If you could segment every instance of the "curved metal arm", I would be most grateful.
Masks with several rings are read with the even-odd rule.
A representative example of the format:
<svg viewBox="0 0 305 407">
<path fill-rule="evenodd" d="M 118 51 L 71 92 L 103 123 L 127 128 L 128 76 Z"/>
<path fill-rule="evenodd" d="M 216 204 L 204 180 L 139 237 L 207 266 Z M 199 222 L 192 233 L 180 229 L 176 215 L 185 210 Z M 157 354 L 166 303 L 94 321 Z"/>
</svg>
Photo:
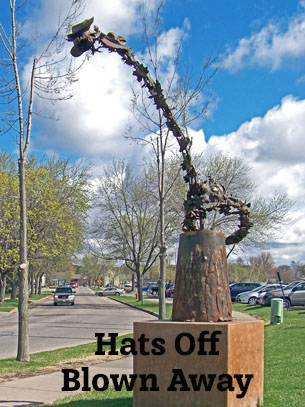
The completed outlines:
<svg viewBox="0 0 305 407">
<path fill-rule="evenodd" d="M 250 213 L 249 211 L 250 203 L 246 203 L 231 195 L 226 195 L 223 186 L 218 184 L 210 177 L 205 181 L 200 180 L 199 176 L 192 163 L 190 151 L 192 142 L 191 140 L 180 127 L 171 109 L 168 105 L 159 80 L 154 81 L 149 75 L 148 68 L 135 59 L 134 55 L 131 48 L 126 47 L 126 39 L 118 34 L 111 32 L 107 34 L 102 33 L 95 25 L 94 30 L 89 30 L 94 18 L 92 18 L 72 27 L 72 33 L 68 35 L 68 41 L 73 41 L 74 45 L 71 51 L 72 56 L 79 56 L 90 49 L 92 53 L 99 52 L 105 48 L 112 52 L 116 52 L 122 59 L 124 63 L 133 67 L 133 74 L 137 79 L 147 90 L 156 107 L 157 110 L 161 110 L 165 118 L 168 129 L 172 132 L 178 143 L 183 160 L 181 166 L 185 173 L 184 180 L 189 186 L 187 194 L 187 198 L 184 203 L 185 218 L 183 222 L 183 231 L 192 231 L 204 229 L 204 222 L 209 212 L 214 211 L 225 216 L 232 215 L 238 215 L 239 219 L 238 229 L 226 238 L 226 245 L 238 244 L 248 233 L 252 225 L 249 219 Z M 96 49 L 95 43 L 99 44 Z"/>
</svg>

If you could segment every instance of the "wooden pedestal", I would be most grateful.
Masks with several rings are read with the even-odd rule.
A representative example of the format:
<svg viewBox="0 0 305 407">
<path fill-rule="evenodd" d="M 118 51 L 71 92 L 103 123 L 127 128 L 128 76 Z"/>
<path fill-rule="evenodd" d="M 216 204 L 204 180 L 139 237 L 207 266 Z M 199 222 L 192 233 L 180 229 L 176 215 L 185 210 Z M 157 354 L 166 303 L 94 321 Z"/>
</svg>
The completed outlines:
<svg viewBox="0 0 305 407">
<path fill-rule="evenodd" d="M 144 337 L 148 339 L 145 343 L 145 352 L 139 352 L 134 358 L 134 374 L 141 375 L 142 381 L 138 380 L 134 390 L 134 407 L 257 407 L 263 400 L 263 363 L 264 341 L 264 322 L 258 321 L 239 321 L 216 323 L 157 321 L 138 322 L 134 323 L 134 339 L 140 342 Z"/>
</svg>

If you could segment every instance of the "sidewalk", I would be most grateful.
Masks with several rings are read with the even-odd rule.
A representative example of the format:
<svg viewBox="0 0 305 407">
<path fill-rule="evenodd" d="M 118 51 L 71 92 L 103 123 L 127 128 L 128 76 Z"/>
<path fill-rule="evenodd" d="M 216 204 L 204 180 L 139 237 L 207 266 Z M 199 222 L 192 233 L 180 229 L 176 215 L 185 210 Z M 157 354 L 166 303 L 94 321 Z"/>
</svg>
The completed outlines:
<svg viewBox="0 0 305 407">
<path fill-rule="evenodd" d="M 54 373 L 37 376 L 0 383 L 0 407 L 24 407 L 37 406 L 45 403 L 49 403 L 59 399 L 61 399 L 71 395 L 75 395 L 81 392 L 81 390 L 77 391 L 63 392 L 61 389 L 63 385 L 63 373 L 60 371 Z M 89 378 L 96 374 L 104 374 L 108 376 L 111 374 L 132 374 L 132 356 L 123 358 L 108 362 L 92 365 L 89 368 Z M 82 385 L 82 374 L 81 369 L 76 369 L 81 372 L 80 379 L 81 387 Z"/>
</svg>

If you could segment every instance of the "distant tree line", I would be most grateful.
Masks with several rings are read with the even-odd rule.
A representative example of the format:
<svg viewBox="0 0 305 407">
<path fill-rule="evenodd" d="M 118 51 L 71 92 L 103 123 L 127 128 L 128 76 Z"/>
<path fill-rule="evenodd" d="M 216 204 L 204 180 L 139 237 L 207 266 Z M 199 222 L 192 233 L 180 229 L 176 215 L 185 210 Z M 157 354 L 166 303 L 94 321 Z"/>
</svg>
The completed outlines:
<svg viewBox="0 0 305 407">
<path fill-rule="evenodd" d="M 258 256 L 250 257 L 249 261 L 245 261 L 241 258 L 237 259 L 237 261 L 231 261 L 228 263 L 229 277 L 231 282 L 247 281 L 270 282 L 268 283 L 278 282 L 277 272 L 279 272 L 283 283 L 288 283 L 300 279 L 305 278 L 305 264 L 298 261 L 292 261 L 290 265 L 285 265 L 275 266 L 273 258 L 270 252 L 261 252 Z"/>
</svg>

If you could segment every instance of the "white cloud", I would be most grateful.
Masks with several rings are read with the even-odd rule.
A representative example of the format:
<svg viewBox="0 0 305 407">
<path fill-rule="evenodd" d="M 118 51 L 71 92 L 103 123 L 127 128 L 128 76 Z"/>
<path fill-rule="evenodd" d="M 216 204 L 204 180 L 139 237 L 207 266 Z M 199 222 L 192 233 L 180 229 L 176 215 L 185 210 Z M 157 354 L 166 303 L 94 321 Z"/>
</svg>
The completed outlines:
<svg viewBox="0 0 305 407">
<path fill-rule="evenodd" d="M 193 150 L 199 152 L 203 152 L 207 155 L 220 151 L 228 155 L 243 158 L 252 169 L 252 177 L 257 186 L 257 193 L 267 199 L 272 197 L 275 191 L 279 193 L 287 193 L 288 197 L 295 203 L 289 215 L 291 222 L 277 237 L 275 246 L 271 246 L 270 250 L 278 264 L 288 263 L 292 260 L 298 260 L 305 261 L 305 248 L 304 244 L 305 232 L 305 199 L 304 195 L 305 185 L 305 158 L 304 139 L 305 117 L 305 100 L 299 100 L 291 95 L 282 99 L 281 104 L 271 109 L 262 117 L 256 117 L 248 122 L 244 123 L 234 132 L 220 136 L 212 136 L 206 141 L 202 130 L 189 132 L 193 138 Z"/>
<path fill-rule="evenodd" d="M 98 25 L 101 31 L 106 33 L 110 31 L 114 31 L 124 35 L 129 35 L 139 30 L 140 14 L 140 10 L 143 4 L 143 0 L 111 0 L 111 4 L 108 0 L 85 0 L 82 12 L 74 23 L 78 23 L 84 19 L 94 16 L 94 24 Z M 71 5 L 71 1 L 54 0 L 50 1 L 40 0 L 32 11 L 28 19 L 25 23 L 23 32 L 29 36 L 39 33 L 39 38 L 44 39 L 52 36 L 58 27 L 58 23 L 66 14 Z"/>
<path fill-rule="evenodd" d="M 101 55 L 97 55 L 86 63 L 79 75 L 79 80 L 74 86 L 75 95 L 72 99 L 57 103 L 57 121 L 39 121 L 40 128 L 44 130 L 35 141 L 36 145 L 39 143 L 47 148 L 57 147 L 61 150 L 66 150 L 85 155 L 108 154 L 124 154 L 124 149 L 129 145 L 123 141 L 130 114 L 130 82 L 131 76 L 130 69 L 122 63 L 117 55 L 108 53 Z M 49 108 L 45 104 L 40 102 L 40 107 Z"/>
<path fill-rule="evenodd" d="M 249 37 L 240 39 L 236 48 L 228 48 L 226 53 L 223 58 L 222 67 L 231 71 L 237 71 L 247 66 L 256 65 L 274 70 L 279 69 L 285 61 L 304 57 L 305 53 L 305 43 L 304 39 L 305 33 L 305 12 L 289 20 L 287 28 L 283 28 L 278 24 L 270 23 L 259 32 L 253 34 Z"/>
<path fill-rule="evenodd" d="M 132 88 L 136 88 L 140 86 L 132 75 L 132 68 L 124 64 L 119 56 L 104 50 L 101 54 L 97 53 L 88 60 L 80 70 L 78 81 L 73 84 L 74 97 L 69 100 L 60 102 L 55 106 L 57 121 L 34 120 L 40 131 L 36 131 L 32 146 L 36 149 L 55 150 L 62 152 L 68 152 L 94 157 L 101 156 L 105 158 L 118 157 L 132 157 L 139 148 L 123 139 L 129 128 L 133 128 L 135 132 L 139 130 L 139 125 L 136 121 L 131 111 Z M 143 0 L 113 0 L 110 7 L 109 1 L 103 0 L 96 2 L 92 0 L 87 0 L 85 10 L 78 20 L 94 15 L 96 23 L 103 32 L 114 31 L 127 37 L 132 34 L 141 34 L 140 20 L 140 8 L 143 4 Z M 179 43 L 190 27 L 190 23 L 186 20 L 182 28 L 172 28 L 160 35 L 158 49 L 161 67 L 160 80 L 166 89 L 166 79 L 174 70 L 173 65 L 169 62 L 177 49 Z M 54 0 L 51 7 L 48 2 L 42 2 L 41 7 L 27 24 L 36 24 L 38 30 L 43 28 L 46 35 L 56 31 L 59 10 L 62 5 L 61 0 Z M 55 108 L 52 104 L 36 98 L 35 104 L 45 117 Z M 30 73 L 30 64 L 24 70 L 24 84 Z M 154 2 L 149 2 L 148 13 L 152 12 Z M 136 57 L 142 62 L 145 53 Z M 72 43 L 67 43 L 68 50 Z M 133 46 L 130 39 L 128 45 Z"/>
<path fill-rule="evenodd" d="M 212 153 L 216 151 L 222 151 L 227 154 L 239 156 L 246 160 L 252 166 L 256 177 L 260 180 L 262 193 L 272 196 L 271 189 L 279 191 L 287 191 L 293 200 L 296 198 L 300 190 L 300 184 L 305 183 L 305 151 L 303 147 L 304 141 L 305 115 L 305 100 L 299 100 L 290 95 L 282 99 L 281 104 L 271 109 L 262 117 L 256 117 L 247 122 L 243 123 L 236 131 L 226 135 L 218 136 L 212 136 L 206 144 L 205 151 Z"/>
</svg>

